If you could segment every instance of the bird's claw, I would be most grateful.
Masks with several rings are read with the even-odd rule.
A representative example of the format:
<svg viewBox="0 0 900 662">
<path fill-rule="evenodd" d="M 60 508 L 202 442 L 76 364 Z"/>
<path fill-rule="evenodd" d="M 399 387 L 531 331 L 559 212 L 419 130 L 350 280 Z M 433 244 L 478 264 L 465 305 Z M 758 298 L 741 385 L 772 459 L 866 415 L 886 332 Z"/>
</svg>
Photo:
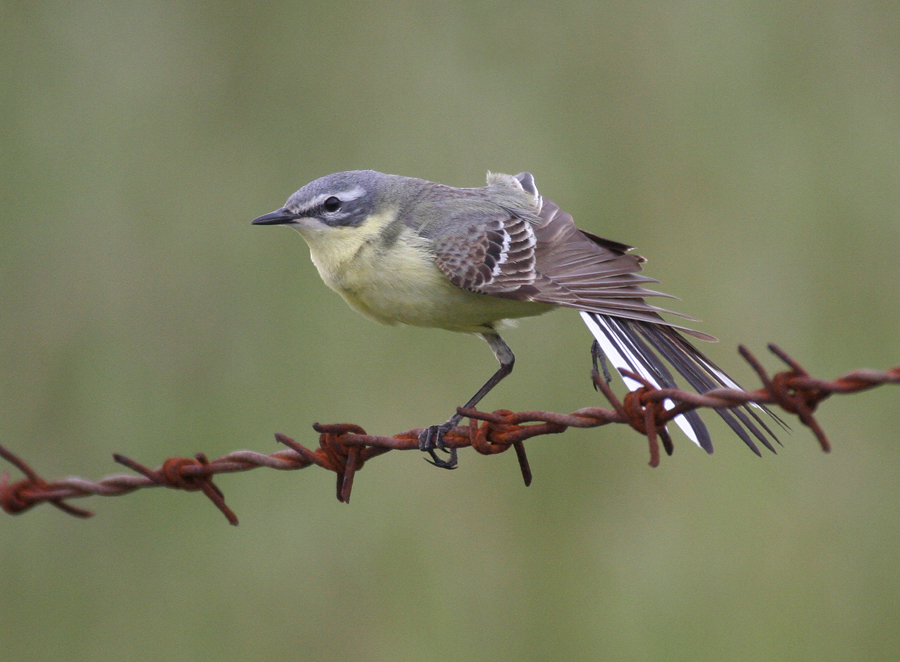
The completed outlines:
<svg viewBox="0 0 900 662">
<path fill-rule="evenodd" d="M 450 470 L 455 469 L 458 465 L 456 448 L 446 448 L 443 442 L 443 438 L 446 433 L 456 425 L 448 422 L 443 424 L 433 425 L 423 430 L 419 437 L 419 449 L 424 452 L 428 453 L 432 459 L 426 461 L 438 467 Z M 436 454 L 436 450 L 442 451 L 448 454 L 447 459 L 443 459 Z"/>
</svg>

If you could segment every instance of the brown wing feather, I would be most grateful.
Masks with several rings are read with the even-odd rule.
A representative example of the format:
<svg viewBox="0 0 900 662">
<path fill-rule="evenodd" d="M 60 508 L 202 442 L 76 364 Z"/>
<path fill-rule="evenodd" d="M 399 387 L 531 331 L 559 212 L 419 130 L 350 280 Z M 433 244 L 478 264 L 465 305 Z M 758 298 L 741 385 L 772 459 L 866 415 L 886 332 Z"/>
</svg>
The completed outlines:
<svg viewBox="0 0 900 662">
<path fill-rule="evenodd" d="M 675 297 L 641 287 L 643 283 L 659 281 L 641 274 L 643 257 L 628 253 L 630 246 L 604 239 L 578 229 L 569 214 L 564 212 L 553 202 L 545 199 L 540 216 L 543 222 L 535 231 L 538 242 L 536 252 L 536 269 L 541 277 L 539 290 L 531 299 L 606 315 L 674 326 L 701 339 L 714 340 L 713 336 L 668 323 L 660 317 L 660 313 L 673 314 L 686 319 L 694 319 L 685 315 L 646 303 L 642 297 L 653 296 Z"/>
<path fill-rule="evenodd" d="M 570 216 L 551 201 L 544 199 L 539 217 L 541 221 L 537 226 L 504 211 L 484 220 L 469 219 L 468 223 L 457 224 L 435 240 L 436 263 L 454 284 L 466 290 L 511 299 L 533 301 L 574 308 L 595 313 L 672 326 L 702 339 L 715 340 L 712 336 L 669 323 L 659 313 L 670 313 L 686 319 L 695 319 L 648 303 L 643 297 L 668 295 L 644 288 L 642 284 L 659 281 L 639 273 L 645 258 L 630 253 L 627 245 L 604 239 L 578 229 Z"/>
<path fill-rule="evenodd" d="M 535 254 L 536 238 L 530 224 L 520 218 L 504 214 L 499 214 L 483 223 L 468 224 L 437 237 L 435 242 L 436 264 L 456 286 L 473 292 L 518 298 L 515 294 L 532 283 L 535 278 Z"/>
</svg>

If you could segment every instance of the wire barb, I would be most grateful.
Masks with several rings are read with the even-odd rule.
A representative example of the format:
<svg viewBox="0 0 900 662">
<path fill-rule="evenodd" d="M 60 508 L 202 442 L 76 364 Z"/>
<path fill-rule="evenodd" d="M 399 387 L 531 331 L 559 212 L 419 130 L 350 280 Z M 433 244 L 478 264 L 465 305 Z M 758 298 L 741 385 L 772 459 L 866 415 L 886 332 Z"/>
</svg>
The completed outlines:
<svg viewBox="0 0 900 662">
<path fill-rule="evenodd" d="M 772 344 L 767 348 L 790 368 L 771 377 L 751 352 L 741 345 L 738 351 L 757 373 L 763 387 L 754 391 L 719 388 L 700 394 L 674 389 L 657 389 L 636 375 L 626 375 L 644 384 L 620 401 L 595 363 L 591 375 L 595 388 L 602 393 L 613 408 L 585 407 L 569 414 L 540 411 L 513 412 L 505 409 L 489 412 L 459 408 L 458 413 L 470 419 L 469 425 L 450 429 L 442 440 L 448 450 L 472 446 L 481 455 L 494 455 L 514 449 L 525 486 L 531 485 L 532 475 L 523 442 L 533 437 L 562 433 L 571 427 L 592 428 L 614 423 L 627 424 L 647 439 L 651 467 L 659 466 L 661 445 L 668 456 L 674 452 L 674 445 L 664 426 L 676 416 L 697 408 L 728 408 L 748 403 L 775 405 L 798 419 L 813 432 L 824 452 L 831 450 L 830 442 L 813 415 L 820 402 L 834 394 L 858 393 L 887 383 L 900 383 L 900 366 L 887 371 L 857 370 L 832 381 L 815 379 L 782 349 Z M 349 503 L 356 473 L 371 459 L 393 450 L 419 450 L 420 428 L 390 436 L 369 435 L 357 424 L 313 424 L 319 436 L 319 448 L 311 449 L 278 432 L 275 440 L 289 448 L 269 454 L 240 450 L 211 461 L 201 452 L 192 458 L 174 457 L 166 459 L 158 469 L 152 469 L 119 454 L 113 459 L 138 475 L 112 475 L 95 482 L 76 477 L 47 482 L 21 458 L 0 444 L 0 456 L 23 473 L 24 479 L 12 483 L 8 472 L 0 475 L 0 508 L 14 516 L 46 501 L 69 515 L 86 518 L 94 513 L 70 505 L 66 500 L 89 496 L 119 496 L 144 488 L 161 486 L 205 494 L 234 526 L 239 522 L 212 479 L 217 474 L 242 472 L 261 467 L 291 471 L 315 465 L 337 474 L 336 494 L 339 501 Z M 675 404 L 668 410 L 664 405 L 667 400 Z"/>
<path fill-rule="evenodd" d="M 209 469 L 210 464 L 205 454 L 197 452 L 195 459 L 180 457 L 168 458 L 158 470 L 152 470 L 133 460 L 119 454 L 112 455 L 115 461 L 144 476 L 155 484 L 167 487 L 189 491 L 202 491 L 224 515 L 231 525 L 237 526 L 238 520 L 235 514 L 225 503 L 222 491 L 213 483 Z"/>
</svg>

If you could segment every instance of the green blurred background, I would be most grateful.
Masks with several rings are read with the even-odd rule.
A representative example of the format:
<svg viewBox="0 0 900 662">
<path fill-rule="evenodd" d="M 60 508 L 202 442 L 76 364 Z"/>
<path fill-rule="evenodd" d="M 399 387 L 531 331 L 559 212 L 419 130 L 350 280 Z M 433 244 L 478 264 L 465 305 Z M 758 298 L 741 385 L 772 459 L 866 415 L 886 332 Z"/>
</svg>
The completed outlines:
<svg viewBox="0 0 900 662">
<path fill-rule="evenodd" d="M 444 420 L 496 367 L 488 349 L 476 338 L 430 330 L 380 327 L 356 315 L 321 283 L 297 234 L 248 224 L 309 180 L 337 170 L 366 168 L 479 187 L 487 170 L 534 173 L 541 190 L 590 231 L 638 246 L 654 276 L 723 343 L 703 348 L 741 381 L 756 383 L 734 350 L 743 342 L 763 356 L 766 342 L 780 343 L 817 377 L 900 364 L 900 5 L 895 2 L 818 2 L 319 3 L 0 2 L 0 188 L 3 202 L 0 267 L 0 441 L 29 460 L 46 478 L 116 474 L 112 451 L 155 466 L 166 456 L 276 449 L 274 430 L 315 445 L 311 422 L 353 422 L 384 435 Z M 678 434 L 675 455 L 651 471 L 644 440 L 625 428 L 578 431 L 530 442 L 535 484 L 524 489 L 512 454 L 484 458 L 466 450 L 455 473 L 432 469 L 415 452 L 377 458 L 358 476 L 350 506 L 335 501 L 332 475 L 320 470 L 229 475 L 218 481 L 243 522 L 235 530 L 201 497 L 165 490 L 78 501 L 98 515 L 80 522 L 45 505 L 18 518 L 0 516 L 0 653 L 4 660 L 883 660 L 900 658 L 900 449 L 896 387 L 825 402 L 819 417 L 835 446 L 826 456 L 798 423 L 777 456 L 755 457 L 717 420 L 709 419 L 718 451 L 708 457 Z M 573 312 L 555 312 L 505 334 L 518 356 L 516 372 L 484 402 L 486 408 L 570 410 L 603 402 L 589 387 L 589 334 Z"/>
</svg>

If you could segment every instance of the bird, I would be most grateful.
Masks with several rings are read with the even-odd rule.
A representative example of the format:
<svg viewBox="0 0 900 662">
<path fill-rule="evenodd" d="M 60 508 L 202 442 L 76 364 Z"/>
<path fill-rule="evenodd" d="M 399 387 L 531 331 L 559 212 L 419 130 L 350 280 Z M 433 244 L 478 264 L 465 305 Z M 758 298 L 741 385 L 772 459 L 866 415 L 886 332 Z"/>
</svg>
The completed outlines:
<svg viewBox="0 0 900 662">
<path fill-rule="evenodd" d="M 668 364 L 699 394 L 720 387 L 741 389 L 739 385 L 685 337 L 716 342 L 713 336 L 664 319 L 664 313 L 695 322 L 692 317 L 647 303 L 646 297 L 676 297 L 644 287 L 659 281 L 641 273 L 646 259 L 631 252 L 632 247 L 577 228 L 572 217 L 539 193 L 532 173 L 514 175 L 487 172 L 486 187 L 458 188 L 420 179 L 363 169 L 325 175 L 295 191 L 281 208 L 252 220 L 253 225 L 283 225 L 295 229 L 308 244 L 311 258 L 325 284 L 342 296 L 352 309 L 377 322 L 437 328 L 478 335 L 486 341 L 500 366 L 463 406 L 471 409 L 513 370 L 516 356 L 497 331 L 504 323 L 561 308 L 576 309 L 593 336 L 592 350 L 595 362 L 608 359 L 618 371 L 630 370 L 657 388 L 679 388 Z M 758 413 L 762 411 L 779 420 L 764 407 L 747 405 L 715 410 L 754 453 L 761 455 L 756 440 L 774 453 L 773 441 L 779 441 Z M 456 448 L 445 448 L 443 437 L 463 419 L 457 410 L 447 421 L 422 429 L 418 445 L 438 468 L 454 469 L 458 463 Z M 710 454 L 713 450 L 710 434 L 696 409 L 676 416 L 674 421 L 691 440 Z M 623 375 L 626 386 L 633 390 L 643 384 Z"/>
</svg>

